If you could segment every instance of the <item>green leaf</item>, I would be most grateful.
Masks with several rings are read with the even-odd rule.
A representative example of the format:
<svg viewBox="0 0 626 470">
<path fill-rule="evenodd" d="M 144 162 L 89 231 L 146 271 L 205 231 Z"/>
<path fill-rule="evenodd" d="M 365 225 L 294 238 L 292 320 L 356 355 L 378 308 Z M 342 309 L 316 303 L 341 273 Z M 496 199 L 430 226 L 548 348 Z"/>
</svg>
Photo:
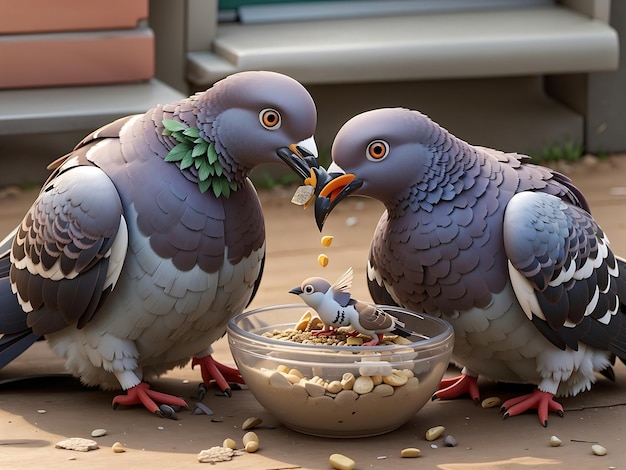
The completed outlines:
<svg viewBox="0 0 626 470">
<path fill-rule="evenodd" d="M 194 162 L 194 160 L 192 156 L 192 151 L 190 148 L 185 154 L 180 164 L 180 169 L 183 170 L 192 166 Z"/>
<path fill-rule="evenodd" d="M 219 162 L 215 162 L 215 163 L 213 166 L 214 169 L 217 176 L 222 176 L 223 172 L 223 168 Z"/>
<path fill-rule="evenodd" d="M 189 149 L 189 144 L 185 143 L 179 143 L 174 147 L 170 150 L 165 158 L 165 161 L 170 162 L 176 162 L 182 160 Z"/>
<path fill-rule="evenodd" d="M 198 157 L 198 156 L 206 154 L 208 147 L 208 143 L 204 142 L 203 142 L 196 144 L 193 149 L 193 154 L 192 152 L 193 157 Z"/>
<path fill-rule="evenodd" d="M 190 127 L 186 129 L 183 132 L 184 135 L 193 139 L 195 139 L 199 137 L 199 130 L 195 127 Z"/>
<path fill-rule="evenodd" d="M 202 160 L 200 165 L 196 167 L 198 170 L 198 177 L 201 181 L 204 180 L 208 179 L 212 174 L 212 168 L 205 162 L 207 161 Z"/>
<path fill-rule="evenodd" d="M 199 183 L 198 183 L 200 191 L 203 193 L 205 192 L 210 188 L 211 184 L 209 180 L 205 180 L 203 181 L 199 181 Z"/>
<path fill-rule="evenodd" d="M 171 133 L 179 131 L 183 131 L 187 129 L 186 125 L 178 121 L 170 119 L 166 119 L 162 121 L 163 124 L 165 129 Z"/>
<path fill-rule="evenodd" d="M 176 131 L 171 133 L 171 136 L 175 138 L 178 142 L 184 143 L 188 143 L 190 141 L 189 140 L 184 134 L 179 131 Z"/>
<path fill-rule="evenodd" d="M 212 183 L 211 185 L 214 192 L 215 196 L 219 198 L 222 192 L 222 186 L 220 180 L 216 178 L 213 178 L 211 182 Z"/>
<path fill-rule="evenodd" d="M 213 164 L 218 161 L 218 155 L 215 149 L 215 146 L 213 142 L 211 142 L 207 149 L 207 154 L 208 160 L 210 164 Z"/>
</svg>

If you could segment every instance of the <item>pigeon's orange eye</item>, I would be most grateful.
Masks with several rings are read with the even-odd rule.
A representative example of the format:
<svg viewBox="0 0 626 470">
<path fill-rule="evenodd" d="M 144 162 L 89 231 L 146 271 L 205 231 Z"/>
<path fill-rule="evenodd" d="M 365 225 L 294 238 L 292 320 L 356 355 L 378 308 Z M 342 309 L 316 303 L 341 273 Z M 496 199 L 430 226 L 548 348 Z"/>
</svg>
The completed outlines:
<svg viewBox="0 0 626 470">
<path fill-rule="evenodd" d="M 389 145 L 386 141 L 382 140 L 374 140 L 367 146 L 366 155 L 369 160 L 374 161 L 379 161 L 383 159 L 388 156 L 389 150 Z"/>
<path fill-rule="evenodd" d="M 315 289 L 314 286 L 309 284 L 304 287 L 303 292 L 307 294 L 311 294 L 314 293 Z"/>
<path fill-rule="evenodd" d="M 271 130 L 275 130 L 280 128 L 281 122 L 281 116 L 279 112 L 271 108 L 267 108 L 262 110 L 259 114 L 259 118 L 260 122 L 266 129 Z"/>
</svg>

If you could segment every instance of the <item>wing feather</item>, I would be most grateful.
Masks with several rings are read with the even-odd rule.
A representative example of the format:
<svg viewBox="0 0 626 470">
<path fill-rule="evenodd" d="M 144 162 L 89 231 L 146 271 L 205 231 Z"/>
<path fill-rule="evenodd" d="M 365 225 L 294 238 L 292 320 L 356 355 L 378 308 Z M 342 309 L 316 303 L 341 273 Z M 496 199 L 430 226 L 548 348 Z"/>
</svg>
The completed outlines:
<svg viewBox="0 0 626 470">
<path fill-rule="evenodd" d="M 620 271 L 604 234 L 588 212 L 549 194 L 530 192 L 522 192 L 512 198 L 506 209 L 504 223 L 504 241 L 512 284 L 517 297 L 526 314 L 543 334 L 558 347 L 577 349 L 579 342 L 605 350 L 610 350 L 624 358 L 624 351 L 619 351 L 626 340 L 624 333 L 619 333 L 625 321 L 625 315 L 619 308 L 626 298 L 626 291 L 620 278 Z"/>
<path fill-rule="evenodd" d="M 127 239 L 121 201 L 114 185 L 105 173 L 97 167 L 89 165 L 76 165 L 72 162 L 68 167 L 59 166 L 55 177 L 49 180 L 23 220 L 15 236 L 12 248 L 10 277 L 12 288 L 24 310 L 28 313 L 27 323 L 37 335 L 44 335 L 74 324 L 84 326 L 94 315 L 105 294 L 116 281 L 121 269 L 120 257 L 127 251 Z M 115 260 L 113 266 L 114 272 L 109 271 L 109 260 L 112 256 Z"/>
</svg>

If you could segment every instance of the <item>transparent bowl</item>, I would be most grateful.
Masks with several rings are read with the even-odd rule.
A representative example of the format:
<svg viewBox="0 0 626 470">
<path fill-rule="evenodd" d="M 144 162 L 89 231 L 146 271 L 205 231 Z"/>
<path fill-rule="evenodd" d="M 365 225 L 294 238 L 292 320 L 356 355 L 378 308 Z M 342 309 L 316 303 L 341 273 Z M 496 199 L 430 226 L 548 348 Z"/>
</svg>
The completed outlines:
<svg viewBox="0 0 626 470">
<path fill-rule="evenodd" d="M 430 400 L 447 368 L 453 346 L 453 329 L 449 323 L 439 318 L 415 313 L 398 307 L 378 306 L 397 318 L 415 333 L 403 344 L 368 346 L 327 346 L 304 344 L 264 337 L 263 333 L 279 330 L 294 329 L 297 322 L 309 309 L 303 303 L 265 307 L 245 312 L 230 319 L 227 328 L 229 346 L 234 359 L 248 387 L 258 402 L 287 427 L 299 432 L 315 436 L 352 438 L 378 435 L 393 431 L 408 421 Z M 298 381 L 296 373 L 285 373 L 295 368 L 306 379 Z M 350 373 L 360 382 L 359 387 L 351 386 Z M 374 384 L 384 381 L 368 392 L 370 378 Z M 338 385 L 343 380 L 344 384 L 337 391 Z"/>
</svg>

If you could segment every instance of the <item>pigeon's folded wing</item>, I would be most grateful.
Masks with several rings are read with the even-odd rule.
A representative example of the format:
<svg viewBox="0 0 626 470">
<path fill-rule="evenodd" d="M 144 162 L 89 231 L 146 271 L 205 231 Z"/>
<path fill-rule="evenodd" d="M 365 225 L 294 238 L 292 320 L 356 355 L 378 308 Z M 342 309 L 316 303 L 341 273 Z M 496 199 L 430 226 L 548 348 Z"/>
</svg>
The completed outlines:
<svg viewBox="0 0 626 470">
<path fill-rule="evenodd" d="M 12 245 L 10 278 L 11 286 L 28 317 L 28 325 L 38 335 L 44 335 L 74 324 L 81 328 L 92 318 L 119 276 L 128 245 L 128 236 L 120 199 L 115 187 L 106 174 L 95 166 L 78 166 L 68 165 L 69 169 L 58 171 L 53 179 L 49 180 L 19 226 Z"/>
<path fill-rule="evenodd" d="M 626 348 L 626 318 L 619 308 L 626 295 L 624 283 L 619 279 L 619 270 L 625 268 L 624 262 L 615 258 L 602 231 L 588 212 L 547 194 L 523 191 L 512 198 L 506 209 L 503 231 L 504 243 L 509 262 L 509 270 L 514 290 L 519 301 L 526 314 L 540 331 L 553 343 L 561 349 L 570 348 L 577 350 L 579 342 L 623 356 Z"/>
</svg>

